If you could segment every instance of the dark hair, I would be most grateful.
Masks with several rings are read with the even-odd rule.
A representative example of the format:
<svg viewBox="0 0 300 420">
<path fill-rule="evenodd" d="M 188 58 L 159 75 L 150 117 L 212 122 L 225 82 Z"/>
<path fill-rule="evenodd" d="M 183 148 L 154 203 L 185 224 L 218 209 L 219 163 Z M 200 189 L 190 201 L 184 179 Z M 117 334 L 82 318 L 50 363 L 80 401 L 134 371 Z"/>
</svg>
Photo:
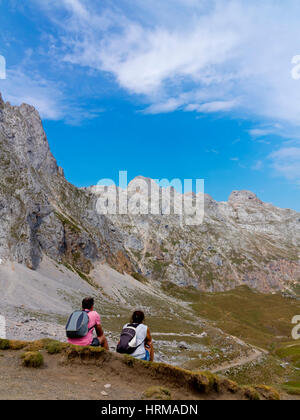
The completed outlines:
<svg viewBox="0 0 300 420">
<path fill-rule="evenodd" d="M 145 317 L 144 312 L 140 311 L 135 311 L 132 316 L 131 318 L 131 322 L 133 323 L 140 324 L 144 321 Z"/>
<path fill-rule="evenodd" d="M 82 309 L 86 309 L 90 310 L 94 305 L 94 298 L 90 297 L 87 297 L 83 299 L 82 304 Z"/>
</svg>

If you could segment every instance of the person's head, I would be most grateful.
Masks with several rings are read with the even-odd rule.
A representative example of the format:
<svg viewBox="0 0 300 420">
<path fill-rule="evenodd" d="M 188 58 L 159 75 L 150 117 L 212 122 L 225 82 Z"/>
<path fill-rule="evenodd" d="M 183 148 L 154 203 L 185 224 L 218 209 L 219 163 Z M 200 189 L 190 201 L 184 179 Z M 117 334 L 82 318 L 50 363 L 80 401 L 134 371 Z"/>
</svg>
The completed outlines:
<svg viewBox="0 0 300 420">
<path fill-rule="evenodd" d="M 145 316 L 143 312 L 141 311 L 135 311 L 132 316 L 131 318 L 131 322 L 135 324 L 140 324 L 144 322 L 145 318 Z"/>
<path fill-rule="evenodd" d="M 82 304 L 82 308 L 83 310 L 87 310 L 92 311 L 94 306 L 94 299 L 91 297 L 87 297 L 83 299 Z"/>
</svg>

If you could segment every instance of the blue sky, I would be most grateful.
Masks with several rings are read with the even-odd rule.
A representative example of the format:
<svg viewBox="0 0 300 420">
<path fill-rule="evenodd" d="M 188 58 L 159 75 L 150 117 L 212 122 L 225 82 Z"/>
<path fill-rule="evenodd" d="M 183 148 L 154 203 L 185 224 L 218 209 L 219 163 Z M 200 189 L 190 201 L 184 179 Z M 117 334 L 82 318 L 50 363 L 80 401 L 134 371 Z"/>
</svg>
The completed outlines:
<svg viewBox="0 0 300 420">
<path fill-rule="evenodd" d="M 130 179 L 138 175 L 154 178 L 205 178 L 207 192 L 218 200 L 226 200 L 233 189 L 251 189 L 262 199 L 280 206 L 300 210 L 300 70 L 297 66 L 300 61 L 300 3 L 293 0 L 268 0 L 247 2 L 243 0 L 93 0 L 29 0 L 22 2 L 15 0 L 0 0 L 0 53 L 7 61 L 7 79 L 0 81 L 0 89 L 5 99 L 14 104 L 25 102 L 35 105 L 41 114 L 51 148 L 60 165 L 64 168 L 67 179 L 78 186 L 93 185 L 103 178 L 118 179 L 119 170 L 127 170 Z"/>
</svg>

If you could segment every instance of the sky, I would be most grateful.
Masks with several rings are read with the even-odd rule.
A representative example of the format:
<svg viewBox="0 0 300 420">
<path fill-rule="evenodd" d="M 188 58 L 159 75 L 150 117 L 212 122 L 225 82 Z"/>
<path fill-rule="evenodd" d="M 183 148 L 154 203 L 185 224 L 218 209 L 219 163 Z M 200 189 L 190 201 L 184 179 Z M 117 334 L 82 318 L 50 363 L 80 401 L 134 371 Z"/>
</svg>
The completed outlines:
<svg viewBox="0 0 300 420">
<path fill-rule="evenodd" d="M 5 100 L 17 105 L 24 102 L 34 105 L 40 112 L 51 149 L 68 180 L 78 186 L 96 185 L 100 179 L 111 178 L 117 182 L 119 171 L 127 170 L 129 180 L 139 175 L 158 179 L 204 179 L 206 192 L 219 201 L 226 201 L 233 190 L 252 190 L 263 200 L 285 208 L 300 209 L 300 2 L 295 0 L 166 0 L 26 0 L 0 0 L 0 55 L 6 60 L 6 79 L 0 76 L 0 90 Z"/>
</svg>

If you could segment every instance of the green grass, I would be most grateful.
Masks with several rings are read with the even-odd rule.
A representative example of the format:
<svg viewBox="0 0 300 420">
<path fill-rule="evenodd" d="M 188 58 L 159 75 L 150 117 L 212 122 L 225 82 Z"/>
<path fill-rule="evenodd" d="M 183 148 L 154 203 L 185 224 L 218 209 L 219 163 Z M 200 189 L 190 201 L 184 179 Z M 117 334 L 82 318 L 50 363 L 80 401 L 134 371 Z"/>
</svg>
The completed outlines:
<svg viewBox="0 0 300 420">
<path fill-rule="evenodd" d="M 166 269 L 170 263 L 166 262 L 162 262 L 156 260 L 151 262 L 151 266 L 154 273 L 154 274 L 158 275 L 163 276 Z"/>
<path fill-rule="evenodd" d="M 60 213 L 56 211 L 55 214 L 56 216 L 61 222 L 64 226 L 68 226 L 73 233 L 80 233 L 81 231 L 80 227 L 78 226 L 72 221 L 71 220 Z"/>
<path fill-rule="evenodd" d="M 100 288 L 88 275 L 84 273 L 80 270 L 72 265 L 68 264 L 70 263 L 65 262 L 64 265 L 67 269 L 78 274 L 81 278 L 82 280 L 86 281 L 89 285 L 93 287 L 94 289 L 99 290 Z"/>
<path fill-rule="evenodd" d="M 47 352 L 52 355 L 54 354 L 58 354 L 62 352 L 63 350 L 67 345 L 64 343 L 63 343 L 56 341 L 50 341 L 49 344 L 47 344 L 45 348 L 46 348 Z"/>
<path fill-rule="evenodd" d="M 0 350 L 8 350 L 10 348 L 10 344 L 9 340 L 5 339 L 1 339 L 0 342 Z"/>
<path fill-rule="evenodd" d="M 276 355 L 282 359 L 283 359 L 293 364 L 296 368 L 300 368 L 300 343 L 296 343 L 298 344 L 291 344 L 287 346 L 282 347 L 276 350 Z"/>
<path fill-rule="evenodd" d="M 261 362 L 254 363 L 250 363 L 237 368 L 232 368 L 226 373 L 226 377 L 227 377 L 241 385 L 245 385 L 251 383 L 263 383 L 267 385 L 282 384 L 286 377 L 288 375 L 292 374 L 292 369 L 288 367 L 284 368 L 280 365 L 280 361 L 275 357 L 271 355 L 266 355 Z"/>
<path fill-rule="evenodd" d="M 144 284 L 148 284 L 149 283 L 147 279 L 146 279 L 142 274 L 135 272 L 131 274 L 132 277 L 138 281 Z"/>
<path fill-rule="evenodd" d="M 149 388 L 143 393 L 143 398 L 154 400 L 169 400 L 172 398 L 171 393 L 167 388 L 159 386 L 153 386 Z"/>
<path fill-rule="evenodd" d="M 283 383 L 282 389 L 288 393 L 288 394 L 295 395 L 300 395 L 300 381 L 296 382 L 297 381 L 292 381 L 288 382 L 287 381 L 284 385 Z"/>
<path fill-rule="evenodd" d="M 22 354 L 21 357 L 23 360 L 22 364 L 23 364 L 24 367 L 37 368 L 41 367 L 44 363 L 44 359 L 42 354 L 38 351 L 30 351 Z"/>
<path fill-rule="evenodd" d="M 181 289 L 168 283 L 163 285 L 163 289 L 177 298 L 190 302 L 191 307 L 195 313 L 195 317 L 205 318 L 215 322 L 215 325 L 227 333 L 238 337 L 251 344 L 270 349 L 273 343 L 290 340 L 292 327 L 291 321 L 294 315 L 300 312 L 300 306 L 299 302 L 293 299 L 284 298 L 280 295 L 267 295 L 252 290 L 245 286 L 240 287 L 234 290 L 222 293 L 201 293 L 192 289 Z"/>
</svg>

